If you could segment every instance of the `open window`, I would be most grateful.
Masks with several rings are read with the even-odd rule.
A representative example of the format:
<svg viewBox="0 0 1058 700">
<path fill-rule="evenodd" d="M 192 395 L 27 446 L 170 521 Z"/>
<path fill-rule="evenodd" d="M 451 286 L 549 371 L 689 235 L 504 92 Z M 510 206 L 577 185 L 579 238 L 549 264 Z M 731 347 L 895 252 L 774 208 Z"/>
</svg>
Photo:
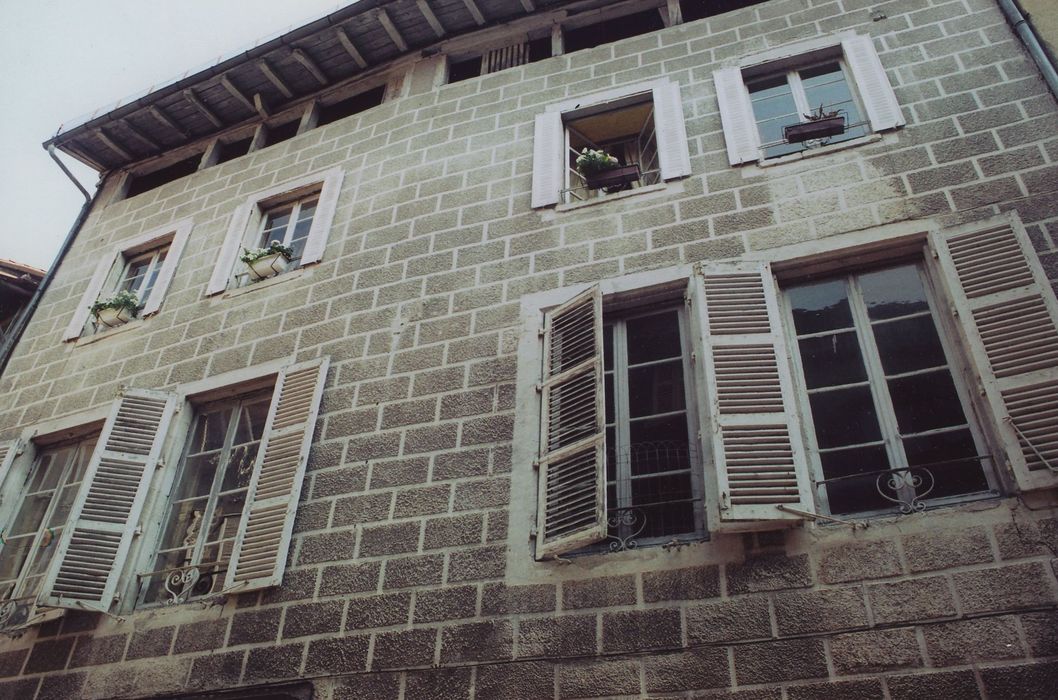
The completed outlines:
<svg viewBox="0 0 1058 700">
<path fill-rule="evenodd" d="M 125 197 L 130 198 L 162 186 L 197 172 L 201 164 L 203 153 L 199 151 L 174 163 L 149 171 L 130 175 L 125 190 Z"/>
</svg>

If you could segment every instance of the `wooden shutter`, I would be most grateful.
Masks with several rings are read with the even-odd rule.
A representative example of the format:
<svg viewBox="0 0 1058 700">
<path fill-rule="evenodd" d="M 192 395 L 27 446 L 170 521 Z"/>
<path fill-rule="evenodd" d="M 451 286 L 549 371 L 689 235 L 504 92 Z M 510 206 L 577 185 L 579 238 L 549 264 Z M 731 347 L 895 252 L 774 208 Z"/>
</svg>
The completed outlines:
<svg viewBox="0 0 1058 700">
<path fill-rule="evenodd" d="M 225 587 L 243 591 L 278 585 L 282 579 L 295 516 L 329 363 L 327 358 L 286 367 L 278 376 L 250 483 L 246 502 L 227 572 Z"/>
<path fill-rule="evenodd" d="M 324 180 L 308 237 L 302 254 L 301 265 L 309 264 L 318 262 L 322 259 L 333 223 L 344 174 L 342 169 L 336 169 L 329 172 Z"/>
<path fill-rule="evenodd" d="M 487 51 L 482 58 L 482 74 L 487 74 L 526 64 L 529 56 L 529 44 L 523 42 Z"/>
<path fill-rule="evenodd" d="M 237 208 L 232 216 L 232 220 L 218 256 L 210 281 L 207 287 L 206 295 L 214 295 L 225 291 L 233 275 L 234 267 L 250 218 L 256 204 L 248 202 Z"/>
<path fill-rule="evenodd" d="M 164 262 L 149 296 L 145 303 L 142 313 L 144 317 L 157 313 L 173 278 L 183 250 L 192 227 L 192 222 L 188 220 L 180 223 L 174 233 Z"/>
<path fill-rule="evenodd" d="M 175 409 L 176 401 L 171 394 L 130 388 L 115 401 L 87 467 L 79 493 L 74 502 L 44 583 L 42 603 L 49 606 L 108 610 L 113 599 L 124 562 L 136 530 L 149 484 L 159 459 L 166 430 Z"/>
<path fill-rule="evenodd" d="M 854 81 L 873 131 L 881 131 L 898 127 L 905 124 L 898 101 L 875 49 L 872 38 L 866 35 L 861 35 L 842 41 L 842 47 L 846 61 L 853 75 Z"/>
<path fill-rule="evenodd" d="M 737 165 L 756 161 L 760 159 L 759 135 L 749 96 L 743 81 L 741 69 L 737 67 L 729 67 L 714 71 L 713 76 L 730 165 Z"/>
<path fill-rule="evenodd" d="M 780 504 L 799 509 L 810 509 L 812 503 L 809 470 L 794 399 L 788 360 L 788 350 L 779 319 L 777 292 L 767 263 L 703 264 L 698 315 L 705 342 L 704 366 L 710 403 L 708 414 L 712 427 L 711 439 L 720 505 L 720 521 L 723 529 L 760 529 L 762 523 L 787 521 L 798 517 L 777 508 Z"/>
<path fill-rule="evenodd" d="M 63 335 L 63 341 L 69 341 L 78 339 L 84 330 L 90 314 L 89 307 L 97 300 L 108 275 L 114 264 L 114 259 L 109 256 L 99 261 L 92 277 L 75 310 L 72 318 Z"/>
<path fill-rule="evenodd" d="M 1015 216 L 1003 216 L 984 225 L 975 224 L 934 232 L 930 238 L 950 290 L 955 313 L 961 323 L 985 394 L 992 408 L 1014 474 L 1022 491 L 1058 486 L 1058 303 L 1024 229 Z"/>
<path fill-rule="evenodd" d="M 0 441 L 0 486 L 1 488 L 7 476 L 16 457 L 20 452 L 20 440 L 10 440 L 8 441 Z"/>
<path fill-rule="evenodd" d="M 532 191 L 531 207 L 536 208 L 554 205 L 559 202 L 560 192 L 564 187 L 564 174 L 566 166 L 565 136 L 561 113 L 556 111 L 538 114 L 535 121 Z"/>
<path fill-rule="evenodd" d="M 675 81 L 653 88 L 655 130 L 657 138 L 659 160 L 662 180 L 668 180 L 691 175 L 691 170 L 680 85 Z"/>
<path fill-rule="evenodd" d="M 605 423 L 603 387 L 602 310 L 601 293 L 597 285 L 545 314 L 543 380 L 541 386 L 541 458 L 539 464 L 539 485 L 536 554 L 537 559 L 567 552 L 604 538 L 606 534 Z"/>
</svg>

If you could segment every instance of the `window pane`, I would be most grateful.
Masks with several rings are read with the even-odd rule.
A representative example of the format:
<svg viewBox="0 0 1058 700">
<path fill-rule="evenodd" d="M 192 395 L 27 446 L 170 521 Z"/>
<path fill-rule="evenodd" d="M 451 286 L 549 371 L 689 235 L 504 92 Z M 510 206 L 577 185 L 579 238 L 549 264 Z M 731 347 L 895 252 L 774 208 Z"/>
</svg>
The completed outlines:
<svg viewBox="0 0 1058 700">
<path fill-rule="evenodd" d="M 161 550 L 178 549 L 184 552 L 184 559 L 178 565 L 191 560 L 194 547 L 202 535 L 203 522 L 208 502 L 208 498 L 202 498 L 191 501 L 186 501 L 174 504 L 171 509 L 160 548 Z"/>
<path fill-rule="evenodd" d="M 245 504 L 245 490 L 225 495 L 219 498 L 211 519 L 208 543 L 212 543 L 222 540 L 232 540 L 236 535 Z"/>
<path fill-rule="evenodd" d="M 893 503 L 882 497 L 877 491 L 878 475 L 870 473 L 890 469 L 890 464 L 884 446 L 876 445 L 825 452 L 820 455 L 821 465 L 825 479 L 859 475 L 863 476 L 827 483 L 826 487 L 830 512 L 836 514 L 887 509 L 892 507 Z"/>
<path fill-rule="evenodd" d="M 667 313 L 631 319 L 626 324 L 628 341 L 628 361 L 630 365 L 661 359 L 678 357 L 682 356 L 677 313 L 673 311 Z"/>
<path fill-rule="evenodd" d="M 976 447 L 971 432 L 967 429 L 916 438 L 905 439 L 903 443 L 910 465 L 929 465 L 928 470 L 932 476 L 933 488 L 925 497 L 929 498 L 937 498 L 967 493 L 979 492 L 988 490 L 988 484 L 980 461 L 971 458 L 977 456 Z M 952 460 L 962 460 L 947 464 L 936 464 Z M 921 492 L 930 485 L 926 483 L 919 491 Z"/>
<path fill-rule="evenodd" d="M 266 214 L 264 228 L 259 243 L 259 247 L 266 247 L 273 241 L 285 242 L 285 235 L 292 211 L 292 207 L 287 206 L 270 211 Z"/>
<path fill-rule="evenodd" d="M 849 306 L 846 285 L 843 279 L 825 282 L 810 284 L 792 288 L 787 293 L 790 300 L 796 330 L 799 335 L 810 334 L 828 330 L 852 328 L 852 318 Z"/>
<path fill-rule="evenodd" d="M 840 111 L 845 118 L 847 129 L 844 134 L 829 137 L 828 142 L 838 142 L 865 135 L 870 130 L 865 126 L 853 126 L 863 121 L 862 117 L 851 93 L 847 79 L 837 62 L 800 70 L 799 72 L 807 103 L 813 111 L 818 110 L 821 104 L 824 111 L 829 112 Z"/>
<path fill-rule="evenodd" d="M 801 339 L 798 343 L 807 388 L 812 389 L 829 386 L 837 386 L 865 381 L 867 377 L 855 330 L 838 333 Z"/>
<path fill-rule="evenodd" d="M 946 368 L 938 371 L 889 380 L 888 385 L 900 432 L 906 435 L 944 427 L 966 424 L 966 419 L 950 373 Z"/>
<path fill-rule="evenodd" d="M 695 530 L 691 483 L 689 474 L 679 474 L 646 479 L 636 479 L 632 481 L 632 501 L 645 519 L 645 527 L 639 537 L 644 538 L 691 532 Z M 653 507 L 649 504 L 660 504 Z"/>
<path fill-rule="evenodd" d="M 210 493 L 220 458 L 221 453 L 216 451 L 209 453 L 190 456 L 185 459 L 179 488 L 174 491 L 174 500 L 182 500 L 197 497 L 206 496 Z"/>
<path fill-rule="evenodd" d="M 603 326 L 603 333 L 604 368 L 608 371 L 613 371 L 613 350 L 614 340 L 613 336 L 614 330 L 613 326 Z"/>
<path fill-rule="evenodd" d="M 226 408 L 199 416 L 189 449 L 189 453 L 195 453 L 219 449 L 224 445 L 225 438 L 231 416 L 231 408 Z"/>
<path fill-rule="evenodd" d="M 684 385 L 682 359 L 671 362 L 632 369 L 628 373 L 629 401 L 629 413 L 634 418 L 685 409 Z"/>
<path fill-rule="evenodd" d="M 16 578 L 21 570 L 33 541 L 33 536 L 25 536 L 17 538 L 11 536 L 3 546 L 3 550 L 0 554 L 0 580 L 7 580 Z"/>
<path fill-rule="evenodd" d="M 67 447 L 43 453 L 37 458 L 37 462 L 34 468 L 34 473 L 26 492 L 31 493 L 53 489 L 57 486 L 65 465 L 70 458 L 76 447 Z"/>
<path fill-rule="evenodd" d="M 16 516 L 12 522 L 9 531 L 4 535 L 15 536 L 37 532 L 43 520 L 53 492 L 43 492 L 45 493 L 25 497 Z"/>
<path fill-rule="evenodd" d="M 153 265 L 150 270 L 140 292 L 140 297 L 141 301 L 146 299 L 150 294 L 156 282 L 167 254 L 167 249 L 163 249 L 158 253 Z"/>
<path fill-rule="evenodd" d="M 946 359 L 932 316 L 921 316 L 874 324 L 873 330 L 878 347 L 880 359 L 886 375 L 892 375 L 946 365 Z"/>
<path fill-rule="evenodd" d="M 820 448 L 836 447 L 859 444 L 879 440 L 881 436 L 876 413 L 869 387 L 855 387 L 843 389 L 820 391 L 809 396 L 815 430 Z"/>
<path fill-rule="evenodd" d="M 614 382 L 612 373 L 604 374 L 605 414 L 605 422 L 608 424 L 613 424 L 615 420 L 615 405 Z"/>
<path fill-rule="evenodd" d="M 229 491 L 235 489 L 243 489 L 248 487 L 260 443 L 256 442 L 233 447 L 225 470 L 221 491 Z"/>
<path fill-rule="evenodd" d="M 630 422 L 630 451 L 631 475 L 637 475 L 686 468 L 688 443 L 687 416 L 681 413 L 677 415 Z"/>
<path fill-rule="evenodd" d="M 263 434 L 270 402 L 270 398 L 264 398 L 250 403 L 245 403 L 241 405 L 239 421 L 233 443 L 238 444 L 259 440 Z"/>
<path fill-rule="evenodd" d="M 870 320 L 891 318 L 929 310 L 925 290 L 918 272 L 915 266 L 905 266 L 861 275 L 858 278 Z"/>
</svg>

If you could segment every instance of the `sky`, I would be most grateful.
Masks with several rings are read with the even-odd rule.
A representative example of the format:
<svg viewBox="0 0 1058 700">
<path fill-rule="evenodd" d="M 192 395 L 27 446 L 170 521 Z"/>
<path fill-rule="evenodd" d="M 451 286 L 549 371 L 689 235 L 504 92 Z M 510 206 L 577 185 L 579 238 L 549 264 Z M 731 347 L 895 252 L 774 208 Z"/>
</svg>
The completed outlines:
<svg viewBox="0 0 1058 700">
<path fill-rule="evenodd" d="M 347 4 L 352 0 L 97 0 L 88 3 L 71 0 L 0 0 L 0 253 L 0 257 L 44 268 L 49 267 L 85 199 L 40 146 L 64 123 L 154 85 L 161 86 L 190 68 L 200 68 L 262 39 L 303 24 Z M 94 192 L 97 175 L 93 170 L 59 154 L 87 189 Z"/>
</svg>

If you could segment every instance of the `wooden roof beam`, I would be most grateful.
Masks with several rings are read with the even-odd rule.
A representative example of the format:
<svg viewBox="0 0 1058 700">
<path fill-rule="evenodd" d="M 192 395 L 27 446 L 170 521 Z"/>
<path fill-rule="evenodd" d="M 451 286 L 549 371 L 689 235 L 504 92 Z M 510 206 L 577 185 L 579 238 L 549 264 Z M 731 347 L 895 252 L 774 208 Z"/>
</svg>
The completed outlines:
<svg viewBox="0 0 1058 700">
<path fill-rule="evenodd" d="M 408 50 L 408 45 L 391 19 L 385 9 L 380 8 L 377 12 L 377 16 L 378 20 L 395 45 L 396 44 L 400 51 L 404 52 Z"/>
<path fill-rule="evenodd" d="M 154 151 L 160 151 L 164 149 L 158 142 L 137 128 L 127 120 L 122 120 L 122 125 L 134 136 Z"/>
<path fill-rule="evenodd" d="M 178 124 L 165 112 L 158 105 L 149 105 L 147 110 L 157 121 L 178 134 L 185 139 L 190 139 L 190 133 Z"/>
<path fill-rule="evenodd" d="M 416 0 L 416 4 L 426 20 L 435 33 L 438 38 L 442 38 L 447 32 L 433 11 L 427 0 Z"/>
<path fill-rule="evenodd" d="M 301 48 L 295 48 L 290 55 L 309 72 L 319 82 L 321 86 L 325 86 L 330 82 L 321 69 L 311 57 Z"/>
<path fill-rule="evenodd" d="M 341 44 L 345 50 L 361 69 L 366 69 L 368 64 L 363 56 L 353 43 L 351 39 L 342 27 L 336 27 L 336 34 Z"/>
<path fill-rule="evenodd" d="M 264 120 L 268 118 L 273 114 L 263 96 L 259 93 L 255 93 L 253 97 L 253 102 L 255 110 Z"/>
<path fill-rule="evenodd" d="M 477 6 L 474 0 L 463 0 L 464 4 L 474 19 L 476 23 L 480 26 L 484 25 L 486 21 L 483 14 Z"/>
<path fill-rule="evenodd" d="M 527 13 L 531 13 L 535 11 L 535 6 L 532 0 L 520 0 L 522 6 Z"/>
<path fill-rule="evenodd" d="M 188 88 L 183 91 L 184 98 L 213 124 L 217 128 L 222 128 L 225 126 L 223 121 L 206 106 L 192 88 Z"/>
<path fill-rule="evenodd" d="M 269 63 L 264 59 L 260 59 L 256 64 L 258 68 L 265 77 L 270 82 L 283 94 L 286 99 L 291 99 L 295 96 L 293 92 L 273 69 Z"/>
<path fill-rule="evenodd" d="M 248 110 L 252 113 L 256 113 L 256 108 L 254 103 L 229 79 L 227 75 L 221 75 L 220 82 L 227 92 Z"/>
<path fill-rule="evenodd" d="M 95 130 L 95 134 L 99 140 L 111 150 L 124 160 L 129 161 L 133 160 L 133 157 L 123 148 L 112 139 L 100 128 Z"/>
</svg>

